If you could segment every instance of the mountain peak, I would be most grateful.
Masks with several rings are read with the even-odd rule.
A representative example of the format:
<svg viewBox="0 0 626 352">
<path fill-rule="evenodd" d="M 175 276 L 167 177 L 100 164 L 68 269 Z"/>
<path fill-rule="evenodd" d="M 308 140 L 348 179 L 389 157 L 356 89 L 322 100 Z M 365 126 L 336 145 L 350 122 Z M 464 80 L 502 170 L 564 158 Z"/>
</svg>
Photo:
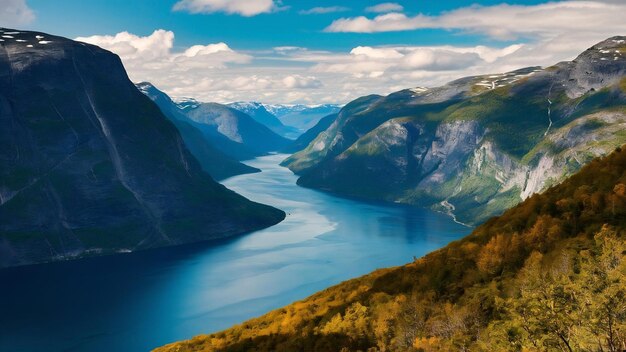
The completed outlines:
<svg viewBox="0 0 626 352">
<path fill-rule="evenodd" d="M 44 33 L 38 32 L 16 30 L 7 28 L 0 28 L 0 45 L 7 47 L 16 47 L 23 48 L 24 51 L 33 51 L 50 46 L 52 44 L 58 45 L 60 43 L 68 42 L 67 39 L 49 35 Z"/>
<path fill-rule="evenodd" d="M 614 36 L 596 44 L 579 55 L 573 62 L 578 62 L 582 60 L 591 60 L 592 62 L 603 61 L 610 61 L 626 60 L 626 36 Z"/>
<path fill-rule="evenodd" d="M 95 46 L 38 32 L 0 29 L 0 114 L 2 121 L 0 138 L 0 267 L 143 249 L 227 237 L 275 224 L 285 216 L 281 211 L 251 202 L 218 184 L 204 171 L 188 149 L 176 128 L 162 113 L 157 106 L 140 92 L 130 81 L 118 56 Z M 144 83 L 142 87 L 149 90 L 150 84 Z"/>
<path fill-rule="evenodd" d="M 622 46 L 622 47 L 626 45 L 626 36 L 615 36 L 608 38 L 605 40 L 596 44 L 591 48 L 602 47 L 609 47 Z"/>
<path fill-rule="evenodd" d="M 197 100 L 193 98 L 187 97 L 171 97 L 171 98 L 176 104 L 179 108 L 185 111 L 195 109 L 199 107 L 202 103 Z"/>
</svg>

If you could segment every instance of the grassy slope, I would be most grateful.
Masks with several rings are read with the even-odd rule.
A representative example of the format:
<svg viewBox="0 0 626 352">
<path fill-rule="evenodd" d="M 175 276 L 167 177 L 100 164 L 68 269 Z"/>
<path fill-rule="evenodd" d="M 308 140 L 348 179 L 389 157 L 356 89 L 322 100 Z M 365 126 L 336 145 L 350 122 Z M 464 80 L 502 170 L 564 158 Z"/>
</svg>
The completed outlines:
<svg viewBox="0 0 626 352">
<path fill-rule="evenodd" d="M 377 271 L 324 290 L 308 298 L 221 332 L 166 346 L 156 350 L 163 351 L 341 351 L 362 350 L 385 351 L 514 350 L 518 351 L 585 350 L 610 350 L 607 344 L 626 344 L 626 247 L 624 238 L 626 227 L 626 150 L 619 148 L 609 156 L 595 160 L 561 184 L 529 199 L 477 228 L 468 236 L 407 265 Z M 614 335 L 609 339 L 607 329 L 610 320 Z"/>
<path fill-rule="evenodd" d="M 336 113 L 325 116 L 321 119 L 312 127 L 300 136 L 288 146 L 283 149 L 282 152 L 291 153 L 295 153 L 305 149 L 319 134 L 323 132 L 334 122 L 337 117 Z"/>
</svg>

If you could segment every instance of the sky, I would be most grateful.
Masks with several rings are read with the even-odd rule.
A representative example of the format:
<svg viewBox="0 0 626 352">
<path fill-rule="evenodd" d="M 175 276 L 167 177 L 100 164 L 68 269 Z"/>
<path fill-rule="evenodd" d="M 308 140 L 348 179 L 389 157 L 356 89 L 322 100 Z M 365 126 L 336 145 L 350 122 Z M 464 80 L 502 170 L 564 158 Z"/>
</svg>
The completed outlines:
<svg viewBox="0 0 626 352">
<path fill-rule="evenodd" d="M 404 88 L 437 86 L 463 76 L 504 72 L 528 66 L 548 66 L 563 60 L 570 60 L 593 44 L 615 35 L 626 35 L 626 0 L 564 1 L 520 0 L 451 0 L 443 1 L 421 0 L 401 1 L 335 0 L 0 0 L 0 26 L 42 31 L 98 45 L 119 55 L 134 82 L 148 81 L 173 97 L 190 97 L 209 102 L 258 101 L 266 103 L 344 103 L 367 94 L 387 94 Z"/>
</svg>

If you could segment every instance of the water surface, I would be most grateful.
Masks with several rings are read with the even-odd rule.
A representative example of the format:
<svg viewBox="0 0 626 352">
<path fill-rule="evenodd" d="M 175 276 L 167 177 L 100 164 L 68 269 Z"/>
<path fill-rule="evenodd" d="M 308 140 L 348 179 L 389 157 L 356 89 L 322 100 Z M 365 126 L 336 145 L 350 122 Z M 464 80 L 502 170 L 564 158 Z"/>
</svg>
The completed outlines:
<svg viewBox="0 0 626 352">
<path fill-rule="evenodd" d="M 222 329 L 303 298 L 319 290 L 378 268 L 399 265 L 440 247 L 468 233 L 468 229 L 437 213 L 405 206 L 370 203 L 340 198 L 324 193 L 296 186 L 296 175 L 277 165 L 286 155 L 273 155 L 252 160 L 249 165 L 262 169 L 262 173 L 237 176 L 222 182 L 228 187 L 253 200 L 283 209 L 288 215 L 283 223 L 235 239 L 74 261 L 6 269 L 0 271 L 0 351 L 144 351 L 171 342 Z"/>
</svg>

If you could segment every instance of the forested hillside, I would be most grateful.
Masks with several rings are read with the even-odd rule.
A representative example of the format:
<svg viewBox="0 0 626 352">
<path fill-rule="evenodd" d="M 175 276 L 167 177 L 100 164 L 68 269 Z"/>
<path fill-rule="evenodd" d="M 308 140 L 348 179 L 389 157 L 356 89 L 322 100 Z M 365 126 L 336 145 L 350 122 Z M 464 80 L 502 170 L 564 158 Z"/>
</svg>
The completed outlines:
<svg viewBox="0 0 626 352">
<path fill-rule="evenodd" d="M 609 156 L 596 159 L 561 184 L 550 188 L 478 227 L 467 237 L 404 266 L 381 270 L 327 289 L 308 298 L 221 332 L 166 346 L 158 351 L 467 351 L 623 351 L 626 346 L 626 149 L 619 148 Z"/>
</svg>

